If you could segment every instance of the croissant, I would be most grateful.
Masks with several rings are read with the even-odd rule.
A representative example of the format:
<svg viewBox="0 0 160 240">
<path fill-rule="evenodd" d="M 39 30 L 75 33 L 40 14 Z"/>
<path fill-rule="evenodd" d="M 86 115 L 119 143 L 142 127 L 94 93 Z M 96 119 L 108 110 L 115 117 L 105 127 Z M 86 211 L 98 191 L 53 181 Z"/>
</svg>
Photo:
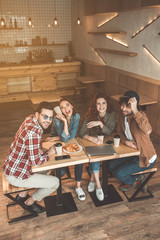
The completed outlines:
<svg viewBox="0 0 160 240">
<path fill-rule="evenodd" d="M 79 146 L 75 143 L 71 143 L 73 144 L 69 144 L 63 148 L 65 149 L 65 150 L 69 152 L 75 152 L 80 150 Z"/>
</svg>

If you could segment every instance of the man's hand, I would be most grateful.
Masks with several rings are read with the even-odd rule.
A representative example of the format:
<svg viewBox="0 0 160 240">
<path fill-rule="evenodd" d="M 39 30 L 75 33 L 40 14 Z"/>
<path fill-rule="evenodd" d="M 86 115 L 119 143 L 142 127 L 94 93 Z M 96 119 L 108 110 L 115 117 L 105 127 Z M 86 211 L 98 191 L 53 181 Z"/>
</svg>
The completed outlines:
<svg viewBox="0 0 160 240">
<path fill-rule="evenodd" d="M 92 121 L 88 123 L 87 124 L 87 128 L 92 128 L 97 126 L 101 126 L 103 123 L 100 121 Z"/>
<path fill-rule="evenodd" d="M 48 154 L 50 157 L 53 153 L 54 155 L 56 151 L 55 152 L 55 147 L 53 146 L 49 149 Z"/>
<path fill-rule="evenodd" d="M 131 98 L 130 98 L 128 102 L 128 104 L 132 105 L 131 106 L 131 109 L 134 115 L 138 112 L 137 105 L 137 101 L 135 97 Z"/>
<path fill-rule="evenodd" d="M 137 149 L 137 146 L 135 142 L 134 141 L 130 141 L 126 140 L 125 143 L 126 145 L 132 148 Z"/>
<path fill-rule="evenodd" d="M 45 142 L 53 142 L 61 139 L 60 138 L 59 136 L 54 136 L 56 137 L 47 137 L 45 140 Z"/>
</svg>

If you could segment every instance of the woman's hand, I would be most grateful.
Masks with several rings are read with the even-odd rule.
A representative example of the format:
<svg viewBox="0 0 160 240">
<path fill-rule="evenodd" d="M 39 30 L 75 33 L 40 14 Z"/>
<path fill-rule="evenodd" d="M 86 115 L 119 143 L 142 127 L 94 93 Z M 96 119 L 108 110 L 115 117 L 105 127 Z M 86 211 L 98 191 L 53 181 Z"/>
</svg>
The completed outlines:
<svg viewBox="0 0 160 240">
<path fill-rule="evenodd" d="M 135 142 L 134 141 L 130 141 L 126 140 L 125 143 L 126 145 L 132 148 L 137 149 L 137 146 Z"/>
<path fill-rule="evenodd" d="M 87 124 L 87 128 L 90 128 L 98 126 L 102 126 L 104 124 L 100 121 L 92 121 L 88 123 Z"/>
<path fill-rule="evenodd" d="M 57 114 L 56 117 L 57 118 L 64 122 L 68 121 L 67 120 L 63 114 Z"/>
<path fill-rule="evenodd" d="M 100 145 L 104 143 L 99 139 L 97 138 L 99 137 L 95 137 L 95 143 L 98 145 Z"/>
<path fill-rule="evenodd" d="M 99 138 L 98 140 L 98 137 L 91 136 L 87 135 L 85 135 L 84 138 L 98 145 L 104 144 L 103 143 Z"/>
</svg>

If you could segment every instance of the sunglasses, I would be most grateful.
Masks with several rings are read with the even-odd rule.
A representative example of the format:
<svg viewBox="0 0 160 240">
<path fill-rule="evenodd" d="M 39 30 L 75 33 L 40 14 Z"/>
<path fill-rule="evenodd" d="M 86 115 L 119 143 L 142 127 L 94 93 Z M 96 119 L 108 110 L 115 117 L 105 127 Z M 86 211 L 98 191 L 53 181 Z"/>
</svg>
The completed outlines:
<svg viewBox="0 0 160 240">
<path fill-rule="evenodd" d="M 47 116 L 49 115 L 41 114 L 43 118 L 43 120 L 47 120 L 49 117 L 49 121 L 53 121 L 53 117 L 51 117 Z"/>
</svg>

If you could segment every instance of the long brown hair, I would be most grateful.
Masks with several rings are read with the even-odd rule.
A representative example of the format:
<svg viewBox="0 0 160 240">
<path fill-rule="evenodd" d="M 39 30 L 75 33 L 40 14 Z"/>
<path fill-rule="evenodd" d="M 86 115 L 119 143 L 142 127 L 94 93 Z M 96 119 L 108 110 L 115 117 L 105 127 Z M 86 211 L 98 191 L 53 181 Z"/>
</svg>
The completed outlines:
<svg viewBox="0 0 160 240">
<path fill-rule="evenodd" d="M 88 110 L 84 117 L 85 118 L 89 121 L 91 121 L 96 120 L 96 119 L 99 114 L 99 111 L 98 113 L 96 104 L 97 103 L 97 99 L 102 98 L 104 98 L 106 100 L 107 104 L 107 112 L 111 112 L 112 108 L 111 110 L 111 106 L 108 96 L 104 93 L 96 93 L 91 100 L 89 106 Z"/>
</svg>

